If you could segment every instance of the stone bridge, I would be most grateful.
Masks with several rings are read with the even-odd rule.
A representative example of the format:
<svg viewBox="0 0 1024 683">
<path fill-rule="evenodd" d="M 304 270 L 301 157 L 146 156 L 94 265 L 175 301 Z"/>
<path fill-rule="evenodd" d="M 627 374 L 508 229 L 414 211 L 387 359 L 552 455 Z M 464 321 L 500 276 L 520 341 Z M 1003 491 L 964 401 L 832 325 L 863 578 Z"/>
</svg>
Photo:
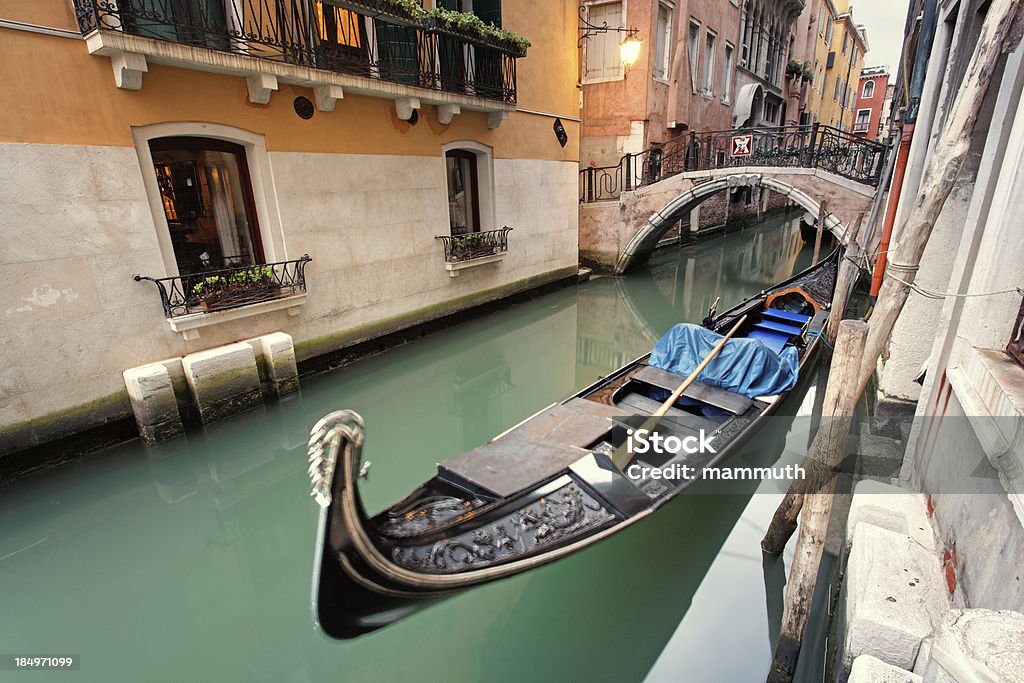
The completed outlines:
<svg viewBox="0 0 1024 683">
<path fill-rule="evenodd" d="M 759 191 L 755 194 L 768 196 L 767 189 L 777 193 L 775 203 L 759 199 L 753 210 L 758 216 L 764 209 L 783 204 L 796 205 L 816 216 L 819 210 L 819 200 L 824 197 L 828 214 L 825 225 L 837 238 L 843 238 L 846 230 L 862 212 L 867 221 L 876 188 L 818 168 L 792 167 L 730 167 L 718 169 L 684 172 L 631 191 L 623 191 L 617 199 L 580 204 L 580 251 L 581 261 L 604 273 L 624 274 L 643 265 L 665 235 L 692 211 L 717 195 L 722 223 L 752 210 L 748 203 L 736 200 L 742 193 L 748 200 L 752 193 L 743 192 L 742 187 Z M 691 233 L 700 233 L 702 221 L 691 221 Z"/>
</svg>

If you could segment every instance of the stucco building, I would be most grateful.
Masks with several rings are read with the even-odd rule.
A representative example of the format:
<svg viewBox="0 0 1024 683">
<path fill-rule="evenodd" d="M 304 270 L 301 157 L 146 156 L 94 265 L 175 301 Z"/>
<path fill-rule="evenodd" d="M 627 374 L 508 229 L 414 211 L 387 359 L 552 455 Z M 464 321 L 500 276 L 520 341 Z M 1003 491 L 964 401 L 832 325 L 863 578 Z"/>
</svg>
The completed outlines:
<svg viewBox="0 0 1024 683">
<path fill-rule="evenodd" d="M 787 66 L 793 40 L 792 30 L 796 20 L 805 7 L 805 0 L 750 0 L 744 4 L 737 75 L 737 92 L 733 115 L 733 127 L 784 125 L 788 117 L 788 102 L 784 91 Z"/>
<path fill-rule="evenodd" d="M 741 9 L 733 3 L 710 0 L 684 0 L 676 3 L 663 0 L 581 2 L 581 15 L 592 25 L 637 30 L 643 46 L 636 64 L 624 66 L 618 50 L 625 34 L 616 31 L 592 32 L 580 40 L 581 134 L 581 167 L 614 165 L 626 153 L 638 153 L 656 144 L 668 142 L 691 130 L 724 130 L 731 129 Z"/>
<path fill-rule="evenodd" d="M 888 68 L 884 66 L 862 68 L 857 92 L 855 117 L 852 130 L 854 134 L 869 140 L 879 140 L 883 124 L 887 117 L 886 101 L 891 101 L 891 93 L 889 89 L 889 77 Z"/>
<path fill-rule="evenodd" d="M 533 41 L 530 47 L 495 28 L 457 30 L 438 12 L 427 16 L 388 0 L 295 3 L 206 1 L 108 3 L 95 0 L 44 0 L 0 4 L 0 65 L 9 97 L 0 111 L 0 234 L 0 348 L 0 456 L 132 416 L 122 371 L 279 331 L 291 336 L 299 365 L 361 342 L 577 274 L 578 65 L 576 3 L 545 0 L 443 0 L 448 10 L 474 10 L 484 24 L 497 25 Z"/>
<path fill-rule="evenodd" d="M 787 113 L 787 122 L 806 124 L 820 123 L 849 131 L 853 122 L 859 76 L 868 47 L 867 36 L 864 27 L 854 22 L 851 5 L 845 0 L 808 0 L 796 23 L 791 61 L 801 70 L 801 78 L 790 82 L 790 109 Z"/>
</svg>

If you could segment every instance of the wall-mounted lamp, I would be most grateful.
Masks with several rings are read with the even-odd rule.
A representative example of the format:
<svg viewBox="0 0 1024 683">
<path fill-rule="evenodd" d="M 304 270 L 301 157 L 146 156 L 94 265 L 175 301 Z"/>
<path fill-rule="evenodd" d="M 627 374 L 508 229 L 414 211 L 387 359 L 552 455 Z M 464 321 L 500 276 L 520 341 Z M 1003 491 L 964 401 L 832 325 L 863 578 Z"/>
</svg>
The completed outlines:
<svg viewBox="0 0 1024 683">
<path fill-rule="evenodd" d="M 582 47 L 584 41 L 597 34 L 611 32 L 625 33 L 625 37 L 620 44 L 620 58 L 625 67 L 631 67 L 639 60 L 641 41 L 638 28 L 610 27 L 605 21 L 600 25 L 591 24 L 587 19 L 587 7 L 580 7 L 579 13 L 580 21 L 579 30 L 583 32 L 578 42 L 578 46 Z"/>
</svg>

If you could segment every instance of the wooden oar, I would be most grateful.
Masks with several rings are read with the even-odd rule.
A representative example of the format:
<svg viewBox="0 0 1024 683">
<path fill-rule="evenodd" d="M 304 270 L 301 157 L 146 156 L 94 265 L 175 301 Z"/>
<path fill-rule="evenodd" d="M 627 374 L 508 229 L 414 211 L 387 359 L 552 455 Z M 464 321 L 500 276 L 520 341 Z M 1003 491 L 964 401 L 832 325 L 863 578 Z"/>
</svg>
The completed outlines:
<svg viewBox="0 0 1024 683">
<path fill-rule="evenodd" d="M 661 404 L 643 424 L 641 429 L 652 430 L 657 426 L 660 420 L 706 367 L 718 354 L 732 336 L 736 333 L 748 317 L 744 314 L 722 339 L 709 353 L 695 369 L 669 397 L 666 401 Z M 633 455 L 629 450 L 629 441 L 627 438 L 612 456 L 613 463 L 621 470 L 625 470 L 633 459 Z"/>
</svg>

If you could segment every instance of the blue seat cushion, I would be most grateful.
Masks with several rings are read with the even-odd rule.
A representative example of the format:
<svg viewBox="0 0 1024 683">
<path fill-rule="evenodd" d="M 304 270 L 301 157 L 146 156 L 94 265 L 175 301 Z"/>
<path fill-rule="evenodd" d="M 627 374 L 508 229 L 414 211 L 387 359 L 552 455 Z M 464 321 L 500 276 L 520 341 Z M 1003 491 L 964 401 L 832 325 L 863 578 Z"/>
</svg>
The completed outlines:
<svg viewBox="0 0 1024 683">
<path fill-rule="evenodd" d="M 788 336 L 769 331 L 754 328 L 748 333 L 747 337 L 759 340 L 763 344 L 777 354 L 781 354 L 783 349 L 789 340 Z"/>
<path fill-rule="evenodd" d="M 764 320 L 754 325 L 755 328 L 790 336 L 800 336 L 803 330 L 799 327 L 769 320 Z"/>
<path fill-rule="evenodd" d="M 763 317 L 771 318 L 778 320 L 795 324 L 801 326 L 810 320 L 810 316 L 774 308 L 766 308 L 763 313 Z"/>
</svg>

